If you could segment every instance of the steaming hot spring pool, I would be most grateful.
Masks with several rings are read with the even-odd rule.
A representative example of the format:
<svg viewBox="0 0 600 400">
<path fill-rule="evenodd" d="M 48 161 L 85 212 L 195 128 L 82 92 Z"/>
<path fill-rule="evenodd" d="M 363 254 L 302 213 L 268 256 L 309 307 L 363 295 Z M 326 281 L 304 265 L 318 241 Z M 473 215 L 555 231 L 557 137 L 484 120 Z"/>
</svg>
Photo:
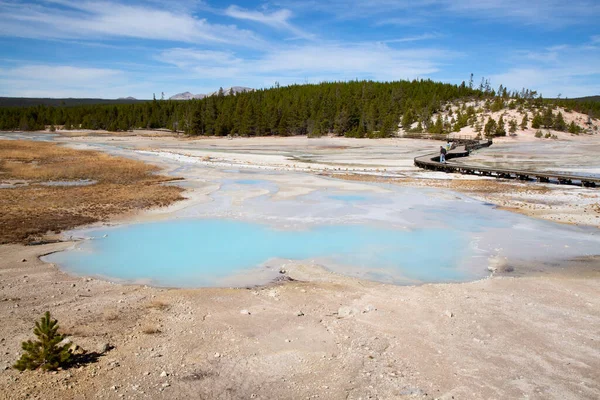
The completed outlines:
<svg viewBox="0 0 600 400">
<path fill-rule="evenodd" d="M 171 219 L 154 222 L 137 223 L 72 231 L 66 235 L 85 238 L 68 250 L 48 255 L 43 260 L 57 264 L 69 273 L 119 281 L 171 287 L 246 286 L 265 284 L 276 278 L 281 268 L 292 263 L 315 264 L 338 274 L 394 284 L 411 284 L 427 282 L 451 282 L 475 280 L 489 275 L 488 266 L 501 264 L 518 265 L 556 262 L 582 256 L 597 255 L 600 239 L 595 229 L 555 224 L 500 210 L 489 205 L 452 192 L 377 185 L 372 192 L 351 192 L 320 190 L 290 198 L 274 199 L 280 187 L 271 180 L 221 180 L 219 189 L 210 194 L 210 201 L 177 211 Z M 256 193 L 239 201 L 231 200 L 239 194 Z"/>
</svg>

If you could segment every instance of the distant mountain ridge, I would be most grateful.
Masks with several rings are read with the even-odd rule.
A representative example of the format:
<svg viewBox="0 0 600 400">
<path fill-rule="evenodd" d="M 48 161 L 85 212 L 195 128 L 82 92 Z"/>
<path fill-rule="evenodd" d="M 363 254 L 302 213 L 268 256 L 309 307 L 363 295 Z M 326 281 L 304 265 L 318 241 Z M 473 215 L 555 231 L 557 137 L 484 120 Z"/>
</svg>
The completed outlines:
<svg viewBox="0 0 600 400">
<path fill-rule="evenodd" d="M 600 102 L 600 95 L 595 95 L 597 96 L 588 96 L 584 97 L 574 98 L 571 100 L 582 101 L 587 101 Z"/>
<path fill-rule="evenodd" d="M 188 91 L 171 96 L 168 100 L 183 100 L 200 99 L 211 96 L 216 95 L 220 92 L 216 91 L 208 94 L 194 94 Z M 229 88 L 223 89 L 224 95 L 236 94 L 255 90 L 253 88 L 237 86 L 234 86 Z"/>
</svg>

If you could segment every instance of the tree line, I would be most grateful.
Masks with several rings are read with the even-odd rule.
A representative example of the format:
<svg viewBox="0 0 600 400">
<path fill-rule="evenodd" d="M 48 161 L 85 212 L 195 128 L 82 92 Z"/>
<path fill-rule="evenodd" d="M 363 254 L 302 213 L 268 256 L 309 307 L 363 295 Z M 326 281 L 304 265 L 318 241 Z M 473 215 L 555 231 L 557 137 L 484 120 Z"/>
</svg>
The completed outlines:
<svg viewBox="0 0 600 400">
<path fill-rule="evenodd" d="M 387 137 L 393 135 L 400 124 L 408 132 L 448 133 L 473 124 L 478 110 L 464 105 L 467 100 L 484 100 L 484 110 L 498 111 L 504 108 L 543 108 L 557 104 L 596 117 L 600 117 L 600 102 L 561 99 L 545 100 L 534 91 L 526 90 L 510 92 L 501 84 L 497 91 L 491 88 L 488 80 L 483 79 L 478 87 L 474 87 L 472 78 L 467 82 L 456 85 L 425 80 L 382 82 L 367 81 L 329 82 L 264 89 L 229 95 L 221 89 L 217 94 L 203 99 L 182 101 L 158 100 L 128 104 L 85 104 L 73 106 L 39 105 L 31 107 L 0 107 L 0 130 L 40 130 L 61 125 L 65 129 L 83 129 L 117 131 L 164 128 L 192 135 L 223 136 L 304 135 L 315 136 L 334 134 L 355 137 Z M 456 101 L 463 101 L 463 106 L 449 121 L 442 121 L 439 111 Z M 488 132 L 504 133 L 503 123 L 496 123 L 496 127 L 488 126 Z M 561 130 L 565 129 L 559 121 L 551 123 Z M 432 118 L 437 113 L 437 119 Z"/>
<path fill-rule="evenodd" d="M 407 124 L 420 121 L 428 125 L 432 115 L 441 109 L 442 105 L 450 101 L 470 97 L 480 98 L 486 96 L 483 91 L 469 87 L 464 83 L 457 85 L 435 82 L 428 80 L 390 82 L 357 81 L 299 85 L 258 90 L 232 95 L 228 95 L 221 90 L 215 95 L 200 100 L 178 101 L 155 100 L 143 103 L 112 105 L 86 105 L 67 107 L 41 105 L 33 107 L 12 107 L 0 108 L 0 130 L 39 130 L 49 126 L 62 126 L 66 129 L 103 129 L 111 131 L 123 131 L 142 128 L 152 129 L 165 128 L 191 135 L 212 135 L 223 136 L 233 134 L 248 136 L 277 135 L 312 135 L 333 134 L 357 137 L 388 137 L 396 131 L 401 119 Z"/>
</svg>

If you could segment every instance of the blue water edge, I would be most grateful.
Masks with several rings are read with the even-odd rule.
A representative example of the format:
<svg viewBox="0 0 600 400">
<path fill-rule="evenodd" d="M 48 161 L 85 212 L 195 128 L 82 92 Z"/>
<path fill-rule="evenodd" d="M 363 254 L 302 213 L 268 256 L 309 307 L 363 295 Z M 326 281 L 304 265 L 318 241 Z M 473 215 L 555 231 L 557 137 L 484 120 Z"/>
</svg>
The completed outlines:
<svg viewBox="0 0 600 400">
<path fill-rule="evenodd" d="M 98 276 L 131 282 L 146 283 L 161 286 L 190 287 L 234 285 L 238 282 L 254 281 L 231 279 L 236 276 L 248 276 L 265 269 L 272 259 L 315 260 L 320 264 L 335 266 L 363 278 L 394 283 L 472 280 L 472 275 L 458 268 L 462 261 L 470 255 L 468 234 L 459 232 L 449 235 L 446 229 L 403 230 L 365 224 L 355 225 L 323 225 L 304 230 L 280 230 L 264 224 L 220 219 L 188 219 L 128 225 L 94 230 L 87 233 L 97 239 L 84 241 L 74 250 L 52 254 L 45 259 L 58 264 L 71 273 L 90 276 Z"/>
</svg>

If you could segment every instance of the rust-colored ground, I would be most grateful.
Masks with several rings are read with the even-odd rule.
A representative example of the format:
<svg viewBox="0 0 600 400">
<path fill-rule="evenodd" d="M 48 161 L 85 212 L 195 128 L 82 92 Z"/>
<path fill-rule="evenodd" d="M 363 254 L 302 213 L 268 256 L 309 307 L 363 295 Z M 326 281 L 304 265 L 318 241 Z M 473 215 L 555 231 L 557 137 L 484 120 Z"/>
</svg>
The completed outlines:
<svg viewBox="0 0 600 400">
<path fill-rule="evenodd" d="M 93 151 L 75 150 L 44 142 L 0 140 L 0 182 L 20 181 L 26 184 L 11 188 L 0 189 L 0 243 L 25 242 L 36 240 L 49 231 L 55 232 L 106 219 L 113 215 L 144 208 L 167 205 L 182 198 L 180 188 L 161 185 L 172 178 L 153 174 L 158 169 L 139 161 L 116 157 Z M 96 184 L 88 186 L 42 186 L 42 182 L 57 181 L 72 181 L 91 180 Z"/>
</svg>

